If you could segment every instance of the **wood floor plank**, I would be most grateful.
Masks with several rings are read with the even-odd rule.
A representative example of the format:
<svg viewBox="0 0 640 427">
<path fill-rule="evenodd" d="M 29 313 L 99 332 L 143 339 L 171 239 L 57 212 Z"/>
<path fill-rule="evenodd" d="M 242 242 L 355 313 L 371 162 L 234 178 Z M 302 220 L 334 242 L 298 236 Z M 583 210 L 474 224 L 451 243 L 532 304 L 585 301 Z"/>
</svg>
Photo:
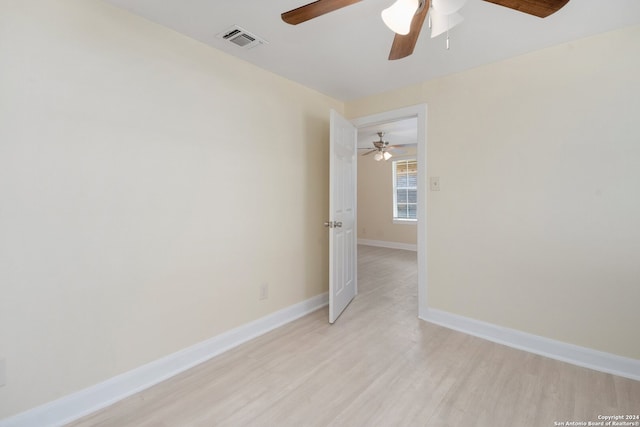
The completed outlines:
<svg viewBox="0 0 640 427">
<path fill-rule="evenodd" d="M 405 426 L 546 427 L 565 421 L 597 421 L 598 414 L 640 414 L 640 382 L 593 371 L 500 345 L 421 321 L 417 317 L 417 269 L 416 252 L 361 246 L 358 259 L 359 294 L 334 325 L 328 325 L 327 309 L 319 310 L 238 347 L 171 379 L 69 425 L 75 427 L 260 426 L 336 426 Z"/>
</svg>

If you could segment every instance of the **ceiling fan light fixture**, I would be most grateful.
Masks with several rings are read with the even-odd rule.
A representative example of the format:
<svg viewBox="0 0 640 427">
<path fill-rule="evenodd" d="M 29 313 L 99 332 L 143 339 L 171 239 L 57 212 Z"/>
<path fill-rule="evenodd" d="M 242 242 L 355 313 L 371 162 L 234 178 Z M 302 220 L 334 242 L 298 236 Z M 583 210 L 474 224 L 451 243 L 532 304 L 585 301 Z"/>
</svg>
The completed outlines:
<svg viewBox="0 0 640 427">
<path fill-rule="evenodd" d="M 387 27 L 397 34 L 406 35 L 410 32 L 412 19 L 420 5 L 419 0 L 396 0 L 395 3 L 381 12 L 381 16 L 383 21 Z"/>
<path fill-rule="evenodd" d="M 431 7 L 439 14 L 449 15 L 453 13 L 458 12 L 465 4 L 466 0 L 432 0 Z"/>
<path fill-rule="evenodd" d="M 383 153 L 379 151 L 380 152 L 375 153 L 374 158 L 374 160 L 379 161 L 380 161 L 384 158 Z"/>
<path fill-rule="evenodd" d="M 439 14 L 436 10 L 432 9 L 430 13 L 431 17 L 432 26 L 431 31 L 431 38 L 437 37 L 437 36 L 446 32 L 458 25 L 464 20 L 463 16 L 458 13 L 448 14 L 450 15 Z"/>
<path fill-rule="evenodd" d="M 384 159 L 385 161 L 390 159 L 392 156 L 392 154 L 388 152 L 385 151 L 383 154 Z"/>
</svg>

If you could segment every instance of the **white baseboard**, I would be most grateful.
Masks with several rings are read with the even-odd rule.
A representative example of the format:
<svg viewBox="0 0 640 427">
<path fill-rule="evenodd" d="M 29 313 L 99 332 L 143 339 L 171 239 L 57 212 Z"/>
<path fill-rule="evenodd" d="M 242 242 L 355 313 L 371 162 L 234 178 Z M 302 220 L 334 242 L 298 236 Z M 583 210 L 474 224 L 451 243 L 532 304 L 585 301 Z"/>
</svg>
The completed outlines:
<svg viewBox="0 0 640 427">
<path fill-rule="evenodd" d="M 0 427 L 55 427 L 64 425 L 159 383 L 241 344 L 314 311 L 328 304 L 328 294 L 324 293 L 224 333 L 185 349 L 75 393 L 0 421 Z"/>
<path fill-rule="evenodd" d="M 358 239 L 357 243 L 360 245 L 389 248 L 392 249 L 400 249 L 404 250 L 417 251 L 417 244 L 410 244 L 395 242 L 382 241 L 376 240 L 362 239 Z"/>
<path fill-rule="evenodd" d="M 633 359 L 562 342 L 472 319 L 436 309 L 430 309 L 421 310 L 420 316 L 422 320 L 508 346 L 579 366 L 636 380 L 640 380 L 640 360 Z"/>
</svg>

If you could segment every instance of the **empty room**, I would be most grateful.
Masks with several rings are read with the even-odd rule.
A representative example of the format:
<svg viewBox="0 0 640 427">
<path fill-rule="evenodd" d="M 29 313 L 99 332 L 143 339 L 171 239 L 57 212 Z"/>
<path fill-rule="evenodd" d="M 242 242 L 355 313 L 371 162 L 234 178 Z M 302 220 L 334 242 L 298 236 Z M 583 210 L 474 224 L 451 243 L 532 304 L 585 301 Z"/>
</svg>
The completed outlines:
<svg viewBox="0 0 640 427">
<path fill-rule="evenodd" d="M 636 0 L 318 0 L 0 0 L 0 427 L 286 426 L 640 426 L 640 2 Z"/>
</svg>

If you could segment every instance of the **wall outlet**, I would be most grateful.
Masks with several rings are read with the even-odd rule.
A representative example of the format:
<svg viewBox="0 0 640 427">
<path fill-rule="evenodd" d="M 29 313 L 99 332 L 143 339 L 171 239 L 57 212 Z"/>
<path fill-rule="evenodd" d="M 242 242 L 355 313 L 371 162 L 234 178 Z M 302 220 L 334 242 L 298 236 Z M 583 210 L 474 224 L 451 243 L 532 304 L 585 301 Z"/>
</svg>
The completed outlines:
<svg viewBox="0 0 640 427">
<path fill-rule="evenodd" d="M 2 358 L 0 360 L 0 387 L 2 387 L 6 385 L 6 359 Z"/>
<path fill-rule="evenodd" d="M 262 283 L 259 288 L 259 300 L 266 300 L 268 297 L 269 290 L 268 287 L 269 287 L 268 283 Z"/>
<path fill-rule="evenodd" d="M 433 176 L 435 177 L 430 177 L 430 187 L 431 191 L 440 191 L 440 182 L 439 177 Z"/>
</svg>

